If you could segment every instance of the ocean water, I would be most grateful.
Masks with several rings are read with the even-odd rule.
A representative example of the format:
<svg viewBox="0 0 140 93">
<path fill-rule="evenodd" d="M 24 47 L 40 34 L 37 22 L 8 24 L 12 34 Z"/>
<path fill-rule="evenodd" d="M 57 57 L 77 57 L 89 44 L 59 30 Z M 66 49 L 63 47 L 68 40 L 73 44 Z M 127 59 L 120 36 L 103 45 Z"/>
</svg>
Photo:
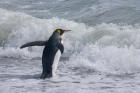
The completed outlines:
<svg viewBox="0 0 140 93">
<path fill-rule="evenodd" d="M 140 91 L 140 26 L 139 22 L 140 22 L 140 0 L 73 0 L 0 0 L 0 93 L 67 93 L 126 93 L 139 93 Z M 52 33 L 56 28 L 72 29 L 72 32 L 64 34 L 64 42 L 65 50 L 60 60 L 57 72 L 55 77 L 48 79 L 43 80 L 39 79 L 42 70 L 41 63 L 41 58 L 43 47 L 31 47 L 23 49 L 18 48 L 23 44 L 31 41 L 40 40 L 47 40 Z"/>
</svg>

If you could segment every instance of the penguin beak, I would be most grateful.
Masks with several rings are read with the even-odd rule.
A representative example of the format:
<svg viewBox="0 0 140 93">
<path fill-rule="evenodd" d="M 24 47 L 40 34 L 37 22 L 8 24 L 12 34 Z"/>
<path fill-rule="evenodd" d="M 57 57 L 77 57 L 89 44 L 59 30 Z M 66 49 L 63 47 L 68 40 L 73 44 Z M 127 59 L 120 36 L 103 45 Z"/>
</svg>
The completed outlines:
<svg viewBox="0 0 140 93">
<path fill-rule="evenodd" d="M 64 32 L 68 32 L 72 30 L 63 30 Z"/>
</svg>

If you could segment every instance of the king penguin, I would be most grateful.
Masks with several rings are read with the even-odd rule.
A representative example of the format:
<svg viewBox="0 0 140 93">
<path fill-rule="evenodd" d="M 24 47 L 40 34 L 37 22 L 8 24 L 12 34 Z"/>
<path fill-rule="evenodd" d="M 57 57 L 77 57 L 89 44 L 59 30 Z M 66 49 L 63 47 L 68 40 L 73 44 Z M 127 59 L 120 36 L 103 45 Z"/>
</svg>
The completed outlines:
<svg viewBox="0 0 140 93">
<path fill-rule="evenodd" d="M 42 79 L 49 78 L 55 75 L 55 74 L 58 64 L 60 58 L 62 53 L 64 52 L 64 47 L 62 43 L 62 35 L 66 32 L 70 31 L 72 30 L 57 29 L 56 29 L 47 41 L 36 41 L 27 43 L 21 46 L 20 48 L 23 48 L 31 46 L 45 46 L 43 50 L 42 59 L 42 66 L 43 70 L 41 75 L 40 78 Z"/>
</svg>

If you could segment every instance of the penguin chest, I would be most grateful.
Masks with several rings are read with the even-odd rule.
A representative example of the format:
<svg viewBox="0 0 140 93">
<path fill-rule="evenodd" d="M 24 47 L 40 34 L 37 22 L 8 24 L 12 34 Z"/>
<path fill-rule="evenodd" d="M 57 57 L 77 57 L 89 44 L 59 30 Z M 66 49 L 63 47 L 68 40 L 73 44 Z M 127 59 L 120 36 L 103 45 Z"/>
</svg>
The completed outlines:
<svg viewBox="0 0 140 93">
<path fill-rule="evenodd" d="M 52 67 L 52 75 L 54 76 L 57 69 L 58 65 L 61 55 L 61 51 L 58 49 L 55 55 Z"/>
</svg>

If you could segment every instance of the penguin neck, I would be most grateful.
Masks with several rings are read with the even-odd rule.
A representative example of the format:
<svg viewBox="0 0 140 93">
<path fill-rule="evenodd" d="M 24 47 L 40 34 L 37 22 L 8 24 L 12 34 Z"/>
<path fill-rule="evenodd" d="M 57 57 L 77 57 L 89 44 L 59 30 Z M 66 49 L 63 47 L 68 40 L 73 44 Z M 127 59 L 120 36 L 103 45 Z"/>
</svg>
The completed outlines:
<svg viewBox="0 0 140 93">
<path fill-rule="evenodd" d="M 62 45 L 63 43 L 63 35 L 60 36 L 61 40 Z"/>
</svg>

